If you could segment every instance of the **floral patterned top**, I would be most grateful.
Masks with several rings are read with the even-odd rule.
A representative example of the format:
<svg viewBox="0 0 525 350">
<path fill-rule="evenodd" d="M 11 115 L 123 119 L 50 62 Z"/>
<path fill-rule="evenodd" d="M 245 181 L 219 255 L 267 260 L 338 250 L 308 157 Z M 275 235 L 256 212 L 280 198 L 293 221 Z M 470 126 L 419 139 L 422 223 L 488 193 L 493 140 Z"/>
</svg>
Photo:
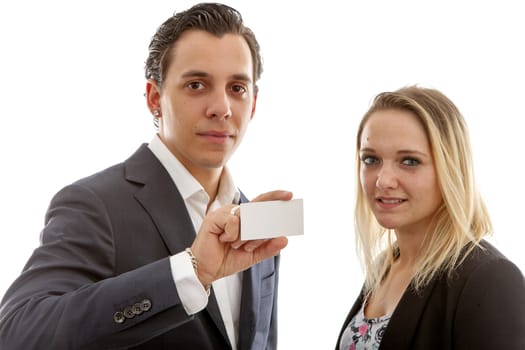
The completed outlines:
<svg viewBox="0 0 525 350">
<path fill-rule="evenodd" d="M 341 339 L 339 349 L 342 350 L 375 350 L 379 349 L 380 343 L 389 321 L 391 317 L 391 314 L 375 318 L 366 318 L 364 314 L 364 308 L 367 302 L 364 302 L 359 311 L 350 322 L 344 332 Z"/>
</svg>

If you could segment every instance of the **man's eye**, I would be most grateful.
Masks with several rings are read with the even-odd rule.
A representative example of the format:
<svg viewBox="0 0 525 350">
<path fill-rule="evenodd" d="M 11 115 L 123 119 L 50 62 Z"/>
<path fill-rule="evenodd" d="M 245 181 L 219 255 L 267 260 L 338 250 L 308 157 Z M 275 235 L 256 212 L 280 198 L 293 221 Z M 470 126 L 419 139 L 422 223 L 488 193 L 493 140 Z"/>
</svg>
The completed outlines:
<svg viewBox="0 0 525 350">
<path fill-rule="evenodd" d="M 247 88 L 245 86 L 241 85 L 233 85 L 232 88 L 231 88 L 234 93 L 241 94 L 246 92 L 247 90 Z"/>
<path fill-rule="evenodd" d="M 200 82 L 190 82 L 187 86 L 192 90 L 198 90 L 203 88 L 203 84 Z"/>
</svg>

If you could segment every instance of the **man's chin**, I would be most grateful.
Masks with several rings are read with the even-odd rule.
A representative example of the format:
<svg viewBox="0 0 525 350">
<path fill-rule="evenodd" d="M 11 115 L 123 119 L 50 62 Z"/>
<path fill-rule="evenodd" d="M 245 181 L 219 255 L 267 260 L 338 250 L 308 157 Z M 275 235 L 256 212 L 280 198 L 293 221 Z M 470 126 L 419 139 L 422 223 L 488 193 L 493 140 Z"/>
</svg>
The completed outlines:
<svg viewBox="0 0 525 350">
<path fill-rule="evenodd" d="M 206 168 L 213 169 L 220 169 L 224 167 L 227 163 L 227 159 L 206 159 L 201 162 L 201 166 Z"/>
</svg>

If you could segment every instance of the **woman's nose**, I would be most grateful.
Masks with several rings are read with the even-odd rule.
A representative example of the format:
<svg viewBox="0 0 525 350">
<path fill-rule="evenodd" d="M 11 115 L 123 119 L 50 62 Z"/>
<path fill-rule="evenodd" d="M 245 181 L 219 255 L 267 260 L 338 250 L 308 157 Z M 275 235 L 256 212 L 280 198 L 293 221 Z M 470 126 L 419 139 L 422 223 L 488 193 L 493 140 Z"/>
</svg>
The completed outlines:
<svg viewBox="0 0 525 350">
<path fill-rule="evenodd" d="M 379 189 L 395 188 L 397 185 L 397 177 L 395 171 L 391 167 L 387 166 L 383 166 L 380 170 L 377 175 L 376 183 L 376 187 L 381 188 Z"/>
</svg>

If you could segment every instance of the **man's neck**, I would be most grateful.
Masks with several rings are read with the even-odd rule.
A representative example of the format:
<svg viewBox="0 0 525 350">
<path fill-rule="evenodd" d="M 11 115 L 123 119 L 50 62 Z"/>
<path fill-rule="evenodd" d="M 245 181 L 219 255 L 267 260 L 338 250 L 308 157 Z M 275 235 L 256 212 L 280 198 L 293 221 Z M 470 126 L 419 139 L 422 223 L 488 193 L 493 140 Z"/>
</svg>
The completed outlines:
<svg viewBox="0 0 525 350">
<path fill-rule="evenodd" d="M 209 199 L 208 208 L 215 199 L 217 195 L 219 189 L 221 176 L 222 175 L 223 167 L 215 169 L 208 169 L 201 171 L 193 171 L 191 172 L 197 181 L 201 184 L 205 191 L 208 195 Z"/>
</svg>

